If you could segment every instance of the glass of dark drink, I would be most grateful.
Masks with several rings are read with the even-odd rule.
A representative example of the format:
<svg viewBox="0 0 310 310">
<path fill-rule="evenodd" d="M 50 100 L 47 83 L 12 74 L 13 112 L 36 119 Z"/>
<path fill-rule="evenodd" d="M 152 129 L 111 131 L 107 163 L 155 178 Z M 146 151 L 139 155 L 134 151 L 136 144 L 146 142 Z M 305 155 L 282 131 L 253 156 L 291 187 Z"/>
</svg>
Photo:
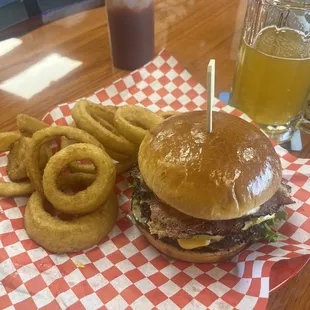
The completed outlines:
<svg viewBox="0 0 310 310">
<path fill-rule="evenodd" d="M 142 66 L 151 60 L 154 55 L 154 0 L 106 0 L 110 39 L 110 43 L 113 63 L 115 67 L 125 70 L 134 70 Z"/>
</svg>

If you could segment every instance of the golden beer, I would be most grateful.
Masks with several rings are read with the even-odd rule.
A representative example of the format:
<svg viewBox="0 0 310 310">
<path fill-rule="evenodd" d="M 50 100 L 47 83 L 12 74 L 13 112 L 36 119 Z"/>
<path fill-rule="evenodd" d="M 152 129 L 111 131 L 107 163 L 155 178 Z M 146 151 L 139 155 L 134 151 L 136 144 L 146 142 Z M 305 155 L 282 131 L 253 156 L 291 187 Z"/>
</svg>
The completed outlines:
<svg viewBox="0 0 310 310">
<path fill-rule="evenodd" d="M 306 38 L 302 32 L 286 28 L 277 29 L 274 25 L 261 30 L 256 37 L 253 44 L 250 47 L 243 39 L 239 53 L 239 57 L 234 80 L 233 91 L 230 103 L 231 104 L 245 113 L 264 128 L 272 126 L 283 126 L 283 128 L 287 128 L 289 124 L 300 117 L 309 94 L 310 94 L 310 36 Z"/>
</svg>

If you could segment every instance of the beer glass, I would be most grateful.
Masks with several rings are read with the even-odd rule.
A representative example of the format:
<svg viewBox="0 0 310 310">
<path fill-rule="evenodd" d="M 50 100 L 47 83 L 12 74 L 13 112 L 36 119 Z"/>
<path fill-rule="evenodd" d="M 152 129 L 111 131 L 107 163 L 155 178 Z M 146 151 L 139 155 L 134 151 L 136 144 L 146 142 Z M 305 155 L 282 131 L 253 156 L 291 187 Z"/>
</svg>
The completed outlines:
<svg viewBox="0 0 310 310">
<path fill-rule="evenodd" d="M 303 118 L 308 98 L 310 98 L 310 0 L 303 1 L 299 0 L 248 0 L 248 4 L 238 57 L 230 104 L 241 110 L 254 120 L 261 128 L 275 140 L 280 143 L 287 141 L 291 138 L 295 128 L 308 121 Z"/>
</svg>

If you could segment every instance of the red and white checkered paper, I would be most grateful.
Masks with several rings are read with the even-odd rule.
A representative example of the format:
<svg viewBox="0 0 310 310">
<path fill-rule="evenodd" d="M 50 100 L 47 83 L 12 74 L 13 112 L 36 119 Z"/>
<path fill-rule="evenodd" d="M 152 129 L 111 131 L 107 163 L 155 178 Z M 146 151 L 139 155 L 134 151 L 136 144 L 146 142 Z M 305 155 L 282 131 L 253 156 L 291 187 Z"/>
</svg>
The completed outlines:
<svg viewBox="0 0 310 310">
<path fill-rule="evenodd" d="M 229 262 L 217 265 L 209 264 L 192 264 L 172 260 L 162 255 L 145 240 L 138 230 L 122 212 L 111 233 L 96 247 L 76 254 L 62 255 L 50 254 L 29 239 L 24 229 L 23 216 L 27 198 L 1 199 L 0 228 L 0 309 L 7 309 L 120 309 L 206 309 L 257 309 L 266 308 L 269 292 L 269 276 L 272 265 L 277 261 L 310 254 L 310 160 L 295 158 L 278 145 L 274 147 L 281 158 L 283 167 L 283 177 L 292 188 L 292 193 L 296 204 L 287 208 L 289 219 L 285 224 L 279 225 L 279 231 L 285 236 L 282 241 L 266 244 L 257 242 Z M 162 51 L 153 61 L 141 69 L 97 92 L 89 98 L 93 102 L 112 105 L 133 104 L 139 103 L 155 112 L 160 111 L 176 110 L 182 112 L 205 108 L 205 89 L 193 79 L 167 51 Z M 65 125 L 72 121 L 70 113 L 73 104 L 61 104 L 43 118 L 49 124 Z M 121 211 L 127 211 L 130 205 L 130 191 L 126 174 L 117 178 L 116 189 Z M 217 102 L 215 109 L 236 115 L 250 121 L 248 117 L 230 106 Z M 4 181 L 8 181 L 5 168 L 7 159 L 5 154 L 0 159 L 0 176 Z"/>
</svg>

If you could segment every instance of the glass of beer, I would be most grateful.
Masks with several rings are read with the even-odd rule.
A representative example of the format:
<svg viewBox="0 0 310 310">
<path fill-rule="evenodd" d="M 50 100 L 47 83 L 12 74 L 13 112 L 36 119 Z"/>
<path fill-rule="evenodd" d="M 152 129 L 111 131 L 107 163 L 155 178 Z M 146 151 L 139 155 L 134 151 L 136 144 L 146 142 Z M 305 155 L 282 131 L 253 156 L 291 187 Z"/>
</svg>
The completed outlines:
<svg viewBox="0 0 310 310">
<path fill-rule="evenodd" d="M 307 121 L 304 117 L 307 102 L 310 98 L 310 0 L 248 0 L 248 4 L 245 21 L 237 63 L 230 104 L 241 110 L 254 120 L 266 133 L 279 143 L 290 140 L 295 129 L 302 126 Z"/>
</svg>

